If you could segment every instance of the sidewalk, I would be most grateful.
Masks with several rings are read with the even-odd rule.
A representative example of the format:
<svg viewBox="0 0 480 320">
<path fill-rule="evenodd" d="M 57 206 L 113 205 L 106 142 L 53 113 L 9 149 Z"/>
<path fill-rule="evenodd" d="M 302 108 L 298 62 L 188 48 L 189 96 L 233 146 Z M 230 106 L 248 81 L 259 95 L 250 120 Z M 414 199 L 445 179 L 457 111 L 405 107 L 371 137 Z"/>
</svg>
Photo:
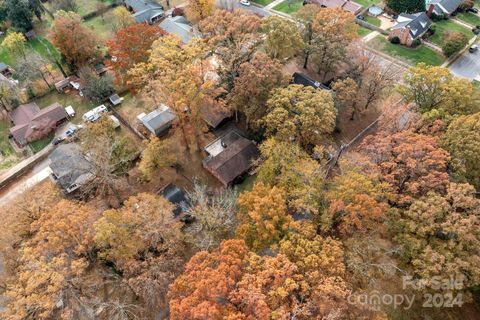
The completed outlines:
<svg viewBox="0 0 480 320">
<path fill-rule="evenodd" d="M 268 11 L 268 10 L 272 9 L 279 4 L 284 1 L 289 1 L 287 0 L 274 0 L 273 2 L 264 7 L 264 9 Z"/>
</svg>

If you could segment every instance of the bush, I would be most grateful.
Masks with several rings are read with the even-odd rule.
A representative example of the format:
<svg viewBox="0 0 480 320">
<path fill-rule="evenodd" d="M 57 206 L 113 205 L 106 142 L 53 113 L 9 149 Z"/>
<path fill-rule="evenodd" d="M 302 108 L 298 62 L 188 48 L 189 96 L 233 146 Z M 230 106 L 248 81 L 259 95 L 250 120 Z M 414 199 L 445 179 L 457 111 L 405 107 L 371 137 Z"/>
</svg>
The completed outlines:
<svg viewBox="0 0 480 320">
<path fill-rule="evenodd" d="M 432 24 L 429 30 L 430 35 L 434 35 L 436 31 L 436 25 L 434 24 Z"/>
<path fill-rule="evenodd" d="M 449 57 L 463 49 L 468 43 L 468 39 L 467 36 L 461 33 L 457 32 L 454 32 L 447 34 L 445 41 L 442 47 L 442 50 L 444 54 L 448 57 Z"/>
<path fill-rule="evenodd" d="M 459 9 L 459 10 L 464 11 L 465 11 L 474 7 L 474 1 L 472 0 L 465 0 L 460 4 Z"/>
<path fill-rule="evenodd" d="M 400 38 L 397 36 L 395 36 L 391 38 L 390 42 L 393 44 L 400 44 Z"/>
<path fill-rule="evenodd" d="M 415 39 L 412 43 L 412 47 L 417 47 L 421 44 L 421 40 L 419 39 Z"/>
</svg>

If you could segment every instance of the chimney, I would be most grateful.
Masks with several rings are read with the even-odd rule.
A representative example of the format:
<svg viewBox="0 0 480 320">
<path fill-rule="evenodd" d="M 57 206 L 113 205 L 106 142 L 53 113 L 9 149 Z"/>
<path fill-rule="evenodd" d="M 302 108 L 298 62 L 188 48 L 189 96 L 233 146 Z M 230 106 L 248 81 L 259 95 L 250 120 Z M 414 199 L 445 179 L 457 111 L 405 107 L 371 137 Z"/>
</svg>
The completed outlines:
<svg viewBox="0 0 480 320">
<path fill-rule="evenodd" d="M 435 4 L 430 4 L 427 11 L 427 15 L 430 19 L 431 17 L 435 6 L 433 5 Z"/>
<path fill-rule="evenodd" d="M 410 27 L 408 26 L 406 26 L 405 29 L 404 29 L 400 40 L 401 44 L 408 45 L 410 45 L 408 41 L 410 33 Z"/>
</svg>

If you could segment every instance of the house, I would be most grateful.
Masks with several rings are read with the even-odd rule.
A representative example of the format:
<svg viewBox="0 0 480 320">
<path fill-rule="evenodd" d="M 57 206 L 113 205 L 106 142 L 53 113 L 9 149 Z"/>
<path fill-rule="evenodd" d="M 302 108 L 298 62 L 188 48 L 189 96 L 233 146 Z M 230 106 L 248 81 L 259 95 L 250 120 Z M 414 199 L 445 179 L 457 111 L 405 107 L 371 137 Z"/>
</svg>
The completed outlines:
<svg viewBox="0 0 480 320">
<path fill-rule="evenodd" d="M 32 141 L 40 139 L 46 135 L 60 123 L 66 119 L 69 116 L 61 104 L 55 103 L 41 110 L 35 103 L 21 105 L 14 110 L 9 114 L 10 118 L 14 125 L 9 131 L 10 135 L 18 145 L 23 146 Z"/>
<path fill-rule="evenodd" d="M 415 40 L 423 36 L 431 27 L 432 23 L 428 17 L 423 11 L 418 13 L 412 14 L 403 13 L 399 15 L 397 19 L 396 24 L 392 27 L 388 37 L 391 39 L 397 36 L 400 40 L 400 43 L 407 46 L 411 46 Z"/>
<path fill-rule="evenodd" d="M 50 161 L 50 168 L 52 172 L 52 177 L 64 191 L 67 194 L 71 193 L 89 182 L 93 179 L 93 175 L 91 172 L 91 165 L 82 153 L 80 147 L 74 143 L 70 143 L 68 144 L 61 144 L 53 151 L 49 157 Z"/>
<path fill-rule="evenodd" d="M 292 79 L 291 83 L 296 84 L 313 87 L 313 88 L 317 89 L 330 90 L 330 88 L 321 83 L 317 81 L 315 81 L 306 75 L 301 73 L 296 72 L 292 75 Z"/>
<path fill-rule="evenodd" d="M 131 12 L 132 12 L 135 19 L 137 23 L 145 23 L 152 24 L 162 18 L 164 14 L 164 10 L 163 6 L 152 0 L 125 0 L 124 3 L 126 8 Z"/>
<path fill-rule="evenodd" d="M 84 86 L 81 79 L 75 76 L 70 76 L 68 77 L 63 79 L 55 84 L 55 87 L 58 92 L 62 93 L 68 88 L 72 88 L 79 91 L 80 96 L 83 96 L 82 90 L 84 89 Z"/>
<path fill-rule="evenodd" d="M 166 132 L 171 127 L 173 122 L 176 118 L 175 113 L 168 107 L 162 104 L 160 107 L 148 114 L 143 113 L 137 116 L 140 121 L 151 133 L 157 135 L 155 136 L 160 136 Z"/>
<path fill-rule="evenodd" d="M 9 66 L 2 62 L 0 62 L 0 74 L 6 77 L 11 77 L 13 72 Z"/>
<path fill-rule="evenodd" d="M 432 18 L 432 15 L 435 15 L 440 16 L 438 15 L 450 16 L 456 11 L 461 4 L 462 4 L 463 0 L 426 0 L 427 15 Z"/>
<path fill-rule="evenodd" d="M 232 184 L 236 178 L 244 174 L 252 167 L 253 163 L 259 156 L 259 151 L 256 145 L 251 141 L 245 138 L 235 131 L 231 131 L 214 140 L 203 149 L 208 153 L 208 157 L 203 160 L 203 167 L 219 180 L 226 187 Z"/>
<path fill-rule="evenodd" d="M 35 39 L 37 37 L 36 33 L 33 29 L 29 31 L 24 34 L 26 39 L 29 41 Z"/>
<path fill-rule="evenodd" d="M 334 8 L 339 7 L 351 13 L 356 16 L 357 15 L 361 13 L 363 6 L 353 1 L 347 0 L 304 0 L 304 5 L 307 4 L 316 4 L 326 8 Z"/>
<path fill-rule="evenodd" d="M 183 16 L 176 16 L 174 17 L 168 17 L 161 22 L 159 26 L 161 28 L 169 33 L 175 34 L 180 37 L 183 43 L 188 44 L 192 38 L 196 37 L 193 27 L 189 21 Z"/>
</svg>

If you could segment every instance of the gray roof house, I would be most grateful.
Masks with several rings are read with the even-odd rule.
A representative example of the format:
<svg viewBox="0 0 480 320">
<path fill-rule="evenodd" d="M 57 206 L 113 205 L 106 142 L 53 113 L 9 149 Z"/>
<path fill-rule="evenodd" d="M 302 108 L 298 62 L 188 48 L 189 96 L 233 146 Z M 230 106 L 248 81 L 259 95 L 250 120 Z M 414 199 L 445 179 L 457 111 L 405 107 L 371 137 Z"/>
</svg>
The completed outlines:
<svg viewBox="0 0 480 320">
<path fill-rule="evenodd" d="M 432 22 L 424 12 L 420 12 L 415 14 L 401 13 L 398 17 L 396 23 L 391 29 L 389 36 L 390 39 L 396 36 L 400 39 L 400 43 L 408 46 L 412 45 L 413 41 L 421 37 L 431 28 Z"/>
<path fill-rule="evenodd" d="M 177 16 L 173 17 L 168 17 L 161 22 L 159 26 L 164 30 L 170 33 L 175 34 L 180 37 L 183 43 L 188 44 L 192 38 L 196 36 L 194 32 L 193 28 L 190 22 L 183 16 Z"/>
<path fill-rule="evenodd" d="M 462 5 L 463 0 L 426 0 L 426 5 L 428 17 L 429 16 L 433 15 L 431 14 L 433 13 L 437 15 L 444 15 L 449 16 L 457 10 L 460 5 L 461 3 Z"/>
<path fill-rule="evenodd" d="M 137 117 L 146 128 L 153 134 L 159 136 L 165 133 L 171 127 L 172 123 L 176 118 L 175 113 L 168 107 L 162 104 L 160 107 L 148 114 L 143 113 L 137 116 Z"/>
<path fill-rule="evenodd" d="M 68 194 L 78 189 L 89 182 L 93 179 L 93 175 L 91 172 L 91 165 L 82 153 L 79 146 L 73 143 L 61 144 L 53 151 L 49 157 L 50 161 L 50 168 L 54 179 L 63 190 Z"/>
<path fill-rule="evenodd" d="M 244 174 L 252 167 L 253 163 L 259 156 L 259 151 L 256 145 L 251 141 L 242 136 L 235 131 L 231 131 L 216 139 L 206 146 L 204 149 L 209 156 L 203 160 L 203 167 L 214 176 L 226 187 L 232 184 L 236 178 Z"/>
<path fill-rule="evenodd" d="M 137 23 L 145 23 L 152 24 L 159 20 L 164 14 L 164 10 L 163 6 L 152 0 L 125 0 L 124 3 L 126 8 L 133 13 L 133 15 Z"/>
</svg>

